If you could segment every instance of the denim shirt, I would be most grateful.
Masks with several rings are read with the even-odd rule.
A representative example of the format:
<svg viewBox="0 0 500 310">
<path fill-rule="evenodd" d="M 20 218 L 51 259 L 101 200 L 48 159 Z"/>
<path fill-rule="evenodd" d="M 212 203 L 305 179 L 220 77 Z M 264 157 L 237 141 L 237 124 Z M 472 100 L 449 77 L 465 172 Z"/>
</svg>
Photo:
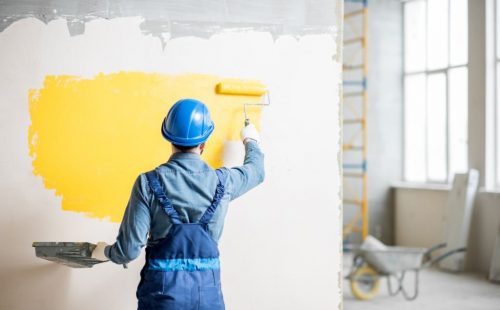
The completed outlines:
<svg viewBox="0 0 500 310">
<path fill-rule="evenodd" d="M 146 245 L 153 245 L 166 236 L 171 226 L 171 222 L 167 215 L 154 197 L 150 188 L 145 174 L 141 174 L 136 180 L 121 224 L 116 242 L 112 245 L 106 247 L 105 254 L 113 263 L 124 264 L 138 257 L 142 248 Z M 218 181 L 215 171 L 202 160 L 199 155 L 192 153 L 179 153 L 172 154 L 167 163 L 163 164 L 156 168 L 163 189 L 184 223 L 195 222 L 199 220 L 211 203 Z M 208 227 L 211 235 L 217 243 L 223 230 L 224 221 L 228 208 L 229 201 L 237 198 L 259 184 L 264 181 L 264 156 L 257 143 L 250 141 L 245 144 L 245 157 L 243 165 L 235 168 L 223 168 L 227 176 L 225 184 L 225 193 Z"/>
</svg>

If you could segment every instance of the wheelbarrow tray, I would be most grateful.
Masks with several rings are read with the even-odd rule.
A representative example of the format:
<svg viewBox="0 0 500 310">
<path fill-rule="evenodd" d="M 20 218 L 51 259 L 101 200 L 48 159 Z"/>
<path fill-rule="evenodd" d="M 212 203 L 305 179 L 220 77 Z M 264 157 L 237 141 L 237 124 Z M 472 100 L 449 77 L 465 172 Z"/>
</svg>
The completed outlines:
<svg viewBox="0 0 500 310">
<path fill-rule="evenodd" d="M 394 274 L 402 271 L 420 269 L 423 263 L 424 254 L 429 250 L 425 248 L 403 247 L 397 247 L 387 246 L 386 249 L 375 250 L 365 249 L 361 248 L 357 250 L 358 254 L 362 256 L 364 260 L 381 274 L 387 275 L 388 274 Z"/>
</svg>

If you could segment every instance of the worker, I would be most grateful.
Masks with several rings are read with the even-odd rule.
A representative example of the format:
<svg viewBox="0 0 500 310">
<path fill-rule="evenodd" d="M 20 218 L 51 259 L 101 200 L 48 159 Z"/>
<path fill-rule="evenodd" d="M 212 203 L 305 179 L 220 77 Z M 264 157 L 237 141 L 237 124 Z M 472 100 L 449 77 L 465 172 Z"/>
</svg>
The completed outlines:
<svg viewBox="0 0 500 310">
<path fill-rule="evenodd" d="M 141 272 L 141 279 L 137 289 L 138 309 L 182 310 L 186 309 L 217 310 L 225 308 L 221 289 L 218 241 L 221 235 L 229 201 L 237 198 L 262 182 L 264 178 L 264 156 L 259 147 L 260 137 L 254 125 L 250 124 L 241 129 L 241 137 L 245 147 L 244 165 L 233 168 L 222 168 L 214 170 L 201 159 L 205 144 L 215 127 L 206 104 L 194 99 L 181 99 L 174 104 L 163 121 L 161 129 L 164 138 L 172 144 L 172 154 L 169 160 L 152 171 L 139 175 L 134 185 L 119 231 L 116 242 L 110 246 L 103 242 L 98 243 L 92 254 L 93 258 L 103 261 L 109 260 L 117 264 L 125 264 L 138 257 L 142 248 L 146 245 L 146 262 Z"/>
</svg>

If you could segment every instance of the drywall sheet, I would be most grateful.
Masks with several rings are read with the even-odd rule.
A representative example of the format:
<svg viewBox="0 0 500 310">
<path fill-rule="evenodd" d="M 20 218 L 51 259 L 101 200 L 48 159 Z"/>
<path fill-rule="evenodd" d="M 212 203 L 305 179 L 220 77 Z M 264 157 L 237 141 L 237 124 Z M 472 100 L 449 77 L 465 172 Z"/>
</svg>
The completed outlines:
<svg viewBox="0 0 500 310">
<path fill-rule="evenodd" d="M 271 90 L 271 107 L 253 110 L 251 116 L 261 130 L 267 170 L 265 183 L 232 203 L 221 242 L 223 289 L 228 309 L 337 309 L 341 303 L 340 176 L 339 160 L 340 142 L 339 107 L 340 68 L 338 38 L 335 27 L 321 33 L 297 35 L 275 34 L 256 28 L 221 28 L 209 36 L 186 35 L 175 37 L 164 36 L 163 41 L 141 29 L 144 17 L 93 18 L 85 23 L 85 32 L 73 36 L 68 30 L 66 19 L 56 18 L 45 23 L 38 18 L 30 17 L 16 20 L 0 33 L 0 140 L 2 144 L 0 155 L 0 193 L 2 200 L 0 211 L 0 241 L 4 248 L 0 257 L 0 309 L 136 309 L 135 291 L 144 260 L 143 256 L 130 264 L 128 270 L 108 262 L 90 269 L 76 270 L 37 259 L 31 246 L 32 241 L 114 241 L 134 176 L 167 160 L 171 148 L 160 136 L 161 120 L 174 100 L 195 95 L 208 103 L 214 115 L 217 131 L 207 146 L 206 160 L 214 167 L 241 162 L 242 146 L 238 136 L 243 119 L 241 108 L 242 98 L 223 98 L 212 93 L 215 83 L 224 78 L 254 79 L 264 82 Z"/>
<path fill-rule="evenodd" d="M 469 236 L 470 227 L 475 199 L 479 180 L 479 174 L 477 170 L 472 169 L 466 174 L 456 174 L 454 178 L 453 185 L 448 197 L 446 225 L 446 232 L 443 238 L 447 244 L 446 248 L 442 251 L 450 251 L 461 248 L 467 248 Z M 463 271 L 465 267 L 466 252 L 462 252 L 450 256 L 439 262 L 439 267 L 451 271 Z"/>
<path fill-rule="evenodd" d="M 500 283 L 500 231 L 497 236 L 495 244 L 493 248 L 493 254 L 491 260 L 489 275 L 489 279 L 492 281 Z"/>
</svg>

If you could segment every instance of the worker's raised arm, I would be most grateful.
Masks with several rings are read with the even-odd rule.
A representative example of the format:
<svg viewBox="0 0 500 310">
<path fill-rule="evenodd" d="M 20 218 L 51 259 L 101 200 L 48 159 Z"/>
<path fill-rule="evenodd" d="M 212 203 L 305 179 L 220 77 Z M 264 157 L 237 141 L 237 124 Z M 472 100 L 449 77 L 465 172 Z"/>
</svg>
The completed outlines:
<svg viewBox="0 0 500 310">
<path fill-rule="evenodd" d="M 244 164 L 241 166 L 229 169 L 229 178 L 228 183 L 231 200 L 235 199 L 259 184 L 263 182 L 265 176 L 264 165 L 264 155 L 259 147 L 260 137 L 254 125 L 249 124 L 242 130 L 241 135 L 243 142 L 245 145 L 245 155 Z"/>
<path fill-rule="evenodd" d="M 138 257 L 143 246 L 146 246 L 151 220 L 150 211 L 148 205 L 148 199 L 142 194 L 148 191 L 145 188 L 146 182 L 141 174 L 137 179 L 133 187 L 131 195 L 122 221 L 117 239 L 113 245 L 106 247 L 105 254 L 112 262 L 119 264 L 125 264 Z"/>
</svg>

